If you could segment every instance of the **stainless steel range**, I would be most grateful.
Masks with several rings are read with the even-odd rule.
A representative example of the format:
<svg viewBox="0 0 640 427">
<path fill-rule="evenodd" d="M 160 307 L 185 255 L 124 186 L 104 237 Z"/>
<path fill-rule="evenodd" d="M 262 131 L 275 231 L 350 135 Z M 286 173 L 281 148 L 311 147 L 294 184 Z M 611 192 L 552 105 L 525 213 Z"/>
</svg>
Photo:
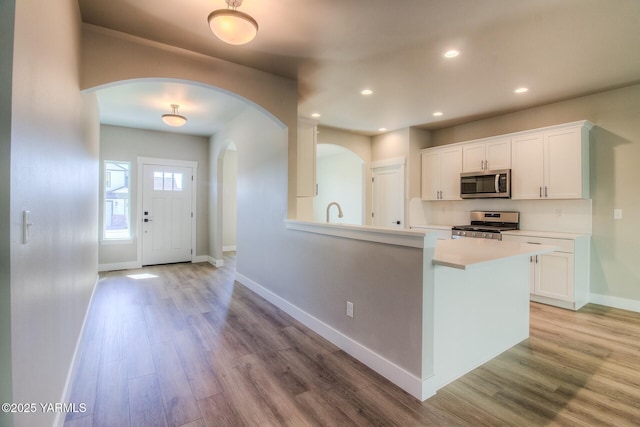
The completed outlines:
<svg viewBox="0 0 640 427">
<path fill-rule="evenodd" d="M 452 226 L 452 237 L 453 239 L 466 237 L 477 238 L 484 238 L 498 240 L 502 240 L 501 231 L 515 230 L 519 229 L 519 212 L 489 211 L 470 211 L 470 224 L 466 225 Z"/>
</svg>

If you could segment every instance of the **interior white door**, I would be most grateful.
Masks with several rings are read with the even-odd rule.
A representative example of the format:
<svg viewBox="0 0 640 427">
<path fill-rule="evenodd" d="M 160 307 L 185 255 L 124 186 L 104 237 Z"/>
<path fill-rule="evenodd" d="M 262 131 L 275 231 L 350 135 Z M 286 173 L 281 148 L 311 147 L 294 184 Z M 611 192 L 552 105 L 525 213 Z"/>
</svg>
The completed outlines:
<svg viewBox="0 0 640 427">
<path fill-rule="evenodd" d="M 373 225 L 384 227 L 404 228 L 404 165 L 392 165 L 373 169 Z"/>
<path fill-rule="evenodd" d="M 143 164 L 142 224 L 143 241 L 142 250 L 142 265 L 149 265 L 191 261 L 192 253 L 192 169 L 187 167 L 180 167 L 165 165 Z"/>
</svg>

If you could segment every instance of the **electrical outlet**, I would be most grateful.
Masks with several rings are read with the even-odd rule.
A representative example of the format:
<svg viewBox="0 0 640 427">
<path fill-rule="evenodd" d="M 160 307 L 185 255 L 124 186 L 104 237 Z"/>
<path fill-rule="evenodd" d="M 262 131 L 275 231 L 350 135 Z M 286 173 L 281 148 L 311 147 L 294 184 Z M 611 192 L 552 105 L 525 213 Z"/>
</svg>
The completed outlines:
<svg viewBox="0 0 640 427">
<path fill-rule="evenodd" d="M 347 302 L 347 307 L 346 314 L 348 317 L 353 318 L 354 316 L 354 306 L 352 302 L 348 301 Z"/>
<path fill-rule="evenodd" d="M 614 209 L 614 219 L 622 219 L 622 209 Z"/>
</svg>

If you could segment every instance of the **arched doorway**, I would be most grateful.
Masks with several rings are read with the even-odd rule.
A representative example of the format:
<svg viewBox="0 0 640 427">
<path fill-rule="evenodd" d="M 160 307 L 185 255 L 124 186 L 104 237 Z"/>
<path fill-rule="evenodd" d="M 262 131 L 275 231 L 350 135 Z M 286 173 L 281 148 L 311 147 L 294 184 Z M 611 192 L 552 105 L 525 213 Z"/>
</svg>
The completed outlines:
<svg viewBox="0 0 640 427">
<path fill-rule="evenodd" d="M 224 186 L 226 168 L 224 162 L 225 157 L 231 158 L 239 152 L 249 153 L 245 165 L 263 161 L 260 156 L 271 158 L 277 154 L 263 151 L 262 147 L 277 151 L 279 162 L 284 161 L 285 165 L 279 167 L 278 171 L 286 171 L 287 145 L 287 134 L 285 125 L 268 112 L 251 101 L 221 89 L 203 83 L 171 79 L 135 79 L 106 85 L 89 90 L 97 94 L 101 112 L 101 126 L 136 129 L 136 135 L 107 154 L 101 156 L 101 163 L 105 158 L 128 161 L 132 166 L 131 223 L 133 224 L 130 242 L 121 242 L 117 245 L 100 245 L 104 258 L 99 261 L 103 270 L 139 267 L 142 259 L 139 247 L 142 214 L 137 203 L 135 160 L 138 156 L 198 161 L 199 176 L 197 212 L 192 213 L 198 222 L 197 234 L 194 238 L 192 261 L 208 261 L 215 265 L 221 264 L 223 249 L 233 250 L 238 244 L 233 235 L 224 235 L 238 225 L 228 223 L 235 213 L 227 214 L 224 210 L 234 204 L 226 199 L 225 191 L 237 185 Z M 159 117 L 167 111 L 169 103 L 181 103 L 180 113 L 188 118 L 187 125 L 176 129 L 165 128 Z M 270 196 L 270 200 L 279 200 L 277 211 L 281 221 L 287 214 L 287 176 L 278 172 L 279 185 L 273 187 L 279 197 Z M 251 167 L 236 171 L 243 182 L 253 178 Z M 245 201 L 260 200 L 252 196 L 255 185 L 245 191 Z M 246 214 L 242 220 L 250 223 L 256 219 Z M 244 211 L 250 212 L 256 210 L 245 203 Z M 200 145 L 199 152 L 191 149 L 191 144 Z"/>
<path fill-rule="evenodd" d="M 340 205 L 344 216 L 340 219 L 336 215 L 331 216 L 331 222 L 364 225 L 365 199 L 364 162 L 356 153 L 340 145 L 323 143 L 317 145 L 316 180 L 318 187 L 318 193 L 313 202 L 313 220 L 321 222 L 326 221 L 326 210 L 329 203 L 336 202 Z"/>
</svg>

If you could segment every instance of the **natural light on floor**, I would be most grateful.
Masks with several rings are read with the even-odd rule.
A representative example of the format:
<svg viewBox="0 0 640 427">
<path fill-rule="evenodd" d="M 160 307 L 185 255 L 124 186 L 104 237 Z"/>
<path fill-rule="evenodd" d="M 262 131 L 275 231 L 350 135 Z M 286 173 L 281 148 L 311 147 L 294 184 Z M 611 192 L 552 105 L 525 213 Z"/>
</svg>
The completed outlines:
<svg viewBox="0 0 640 427">
<path fill-rule="evenodd" d="M 128 278 L 131 278 L 135 280 L 147 279 L 159 277 L 156 275 L 155 275 L 148 273 L 141 273 L 139 274 L 135 274 L 127 275 Z"/>
</svg>

